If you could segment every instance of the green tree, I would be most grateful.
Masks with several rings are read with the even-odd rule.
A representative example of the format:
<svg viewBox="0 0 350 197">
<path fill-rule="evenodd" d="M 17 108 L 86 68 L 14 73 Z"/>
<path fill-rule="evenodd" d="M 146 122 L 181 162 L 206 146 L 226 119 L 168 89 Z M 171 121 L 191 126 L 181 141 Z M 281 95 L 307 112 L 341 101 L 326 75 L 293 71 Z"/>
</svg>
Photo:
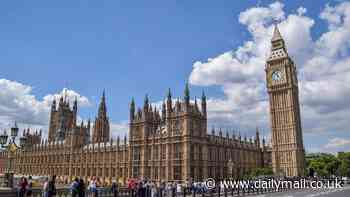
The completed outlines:
<svg viewBox="0 0 350 197">
<path fill-rule="evenodd" d="M 340 176 L 345 176 L 350 177 L 350 152 L 346 152 L 344 153 L 339 153 L 338 156 L 340 162 L 340 166 L 339 167 L 338 172 Z"/>
<path fill-rule="evenodd" d="M 337 156 L 330 154 L 324 153 L 310 154 L 306 155 L 306 159 L 307 169 L 310 170 L 311 168 L 316 172 L 318 176 L 329 176 L 333 175 L 344 176 L 350 176 L 350 152 L 346 152 L 348 153 L 338 153 Z"/>
</svg>

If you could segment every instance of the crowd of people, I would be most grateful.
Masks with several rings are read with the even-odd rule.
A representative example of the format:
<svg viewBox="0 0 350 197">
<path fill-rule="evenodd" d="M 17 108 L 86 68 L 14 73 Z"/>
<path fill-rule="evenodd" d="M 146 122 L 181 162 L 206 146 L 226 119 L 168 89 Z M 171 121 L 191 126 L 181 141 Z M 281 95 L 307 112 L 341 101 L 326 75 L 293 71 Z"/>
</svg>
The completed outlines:
<svg viewBox="0 0 350 197">
<path fill-rule="evenodd" d="M 21 177 L 20 181 L 18 187 L 19 185 L 19 197 L 24 197 L 33 195 L 32 194 L 32 185 L 33 187 L 32 177 L 30 176 L 29 175 L 28 179 L 25 177 Z"/>
<path fill-rule="evenodd" d="M 207 189 L 203 183 L 191 183 L 165 182 L 157 183 L 150 181 L 145 180 L 137 181 L 130 180 L 128 184 L 128 190 L 132 192 L 130 196 L 141 197 L 168 197 L 183 196 L 184 193 L 190 194 L 191 193 L 203 193 L 207 191 Z"/>
<path fill-rule="evenodd" d="M 58 182 L 60 186 L 59 191 L 67 194 L 69 192 L 72 197 L 86 197 L 84 196 L 93 197 L 106 196 L 121 197 L 125 196 L 138 197 L 169 197 L 182 196 L 195 193 L 196 194 L 209 192 L 204 182 L 188 182 L 183 183 L 177 182 L 156 182 L 145 179 L 130 179 L 124 184 L 119 183 L 115 180 L 113 180 L 107 184 L 96 177 L 93 177 L 85 183 L 84 179 L 76 177 L 70 184 L 67 183 L 62 185 Z M 22 176 L 18 183 L 18 197 L 33 197 L 34 193 L 36 197 L 39 191 L 43 197 L 53 197 L 59 194 L 56 189 L 56 176 L 45 178 L 38 188 L 35 181 L 30 175 L 28 178 Z M 216 188 L 220 192 L 226 191 L 222 184 L 221 186 Z M 251 184 L 248 190 L 254 188 Z M 281 180 L 294 180 L 285 178 Z M 245 190 L 241 191 L 245 193 Z"/>
<path fill-rule="evenodd" d="M 193 192 L 198 193 L 202 193 L 207 191 L 204 185 L 199 183 L 192 183 L 166 182 L 155 182 L 148 180 L 133 179 L 129 179 L 125 185 L 122 185 L 115 180 L 112 180 L 111 184 L 107 186 L 101 183 L 97 177 L 93 177 L 85 184 L 84 179 L 76 177 L 72 181 L 69 186 L 69 191 L 72 197 L 83 197 L 87 196 L 92 197 L 98 197 L 105 192 L 112 194 L 113 197 L 123 196 L 142 197 L 164 197 L 183 196 L 184 191 L 188 194 Z M 18 186 L 19 197 L 33 197 L 33 180 L 31 176 L 29 176 L 28 179 L 25 177 L 21 177 Z M 57 195 L 56 186 L 56 176 L 52 176 L 51 178 L 45 178 L 44 182 L 40 186 L 43 197 L 52 197 Z M 67 192 L 67 185 L 61 187 Z M 36 191 L 40 188 L 36 187 Z"/>
<path fill-rule="evenodd" d="M 18 184 L 18 189 L 19 197 L 32 197 L 33 195 L 33 180 L 31 176 L 28 177 L 28 180 L 26 177 L 22 176 Z M 46 178 L 43 184 L 43 190 L 42 188 L 43 193 L 43 197 L 51 197 L 56 196 L 56 189 L 55 182 L 56 176 L 52 176 L 50 180 L 48 179 L 50 178 Z"/>
<path fill-rule="evenodd" d="M 83 179 L 75 178 L 70 187 L 71 193 L 72 193 L 72 197 L 84 197 L 85 195 L 85 184 Z"/>
<path fill-rule="evenodd" d="M 88 191 L 90 195 L 88 196 L 97 197 L 98 197 L 98 187 L 104 186 L 104 185 L 100 183 L 98 179 L 94 176 L 89 183 L 87 188 L 83 179 L 81 178 L 75 178 L 70 185 L 69 188 L 72 197 L 85 197 L 86 192 Z M 18 186 L 18 196 L 21 197 L 32 197 L 33 195 L 33 180 L 31 176 L 28 177 L 28 180 L 26 177 L 22 176 L 19 181 Z M 52 197 L 56 196 L 57 192 L 56 187 L 56 177 L 55 175 L 50 178 L 45 178 L 44 183 L 43 181 L 41 192 L 43 196 L 44 197 Z M 117 196 L 118 190 L 118 185 L 114 180 L 111 186 L 111 192 L 115 195 L 113 196 Z M 38 189 L 40 188 L 35 188 Z"/>
</svg>

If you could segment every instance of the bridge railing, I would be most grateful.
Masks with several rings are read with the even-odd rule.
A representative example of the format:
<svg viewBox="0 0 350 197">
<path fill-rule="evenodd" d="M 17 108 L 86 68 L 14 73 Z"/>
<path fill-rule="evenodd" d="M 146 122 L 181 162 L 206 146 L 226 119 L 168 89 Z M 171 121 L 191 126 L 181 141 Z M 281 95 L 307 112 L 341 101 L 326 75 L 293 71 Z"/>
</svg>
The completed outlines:
<svg viewBox="0 0 350 197">
<path fill-rule="evenodd" d="M 241 196 L 257 194 L 263 194 L 268 193 L 277 192 L 275 189 L 256 189 L 252 188 L 242 189 L 224 189 L 217 187 L 208 191 L 204 191 L 190 190 L 189 188 L 185 188 L 180 192 L 176 192 L 176 190 L 172 190 L 170 191 L 158 188 L 156 191 L 156 195 L 152 195 L 152 192 L 150 188 L 146 188 L 142 193 L 142 194 L 138 191 L 125 188 L 119 188 L 115 195 L 110 188 L 98 188 L 97 193 L 99 197 L 140 197 L 151 197 L 155 196 L 162 197 L 213 197 L 220 197 L 237 196 Z M 67 188 L 57 189 L 56 197 L 72 197 L 71 191 Z M 39 189 L 33 189 L 33 197 L 43 197 L 43 192 Z M 95 196 L 91 191 L 85 190 L 85 196 Z M 278 191 L 279 192 L 287 191 L 291 189 L 282 189 Z"/>
<path fill-rule="evenodd" d="M 257 195 L 269 193 L 284 192 L 289 191 L 298 190 L 294 188 L 288 187 L 281 188 L 277 190 L 274 188 L 255 188 L 252 186 L 244 188 L 228 188 L 216 187 L 210 190 L 198 189 L 182 188 L 180 192 L 175 189 L 169 190 L 158 188 L 152 192 L 152 188 L 146 187 L 143 191 L 137 190 L 132 190 L 125 187 L 120 187 L 114 194 L 110 188 L 104 188 L 100 187 L 97 190 L 98 197 L 140 197 L 155 197 L 153 196 L 162 197 L 231 197 L 236 196 Z M 56 193 L 56 197 L 70 197 L 72 196 L 71 192 L 69 188 L 57 188 Z M 42 197 L 43 193 L 41 189 L 32 189 L 32 197 Z M 91 191 L 87 190 L 83 193 L 88 197 L 95 196 Z M 19 196 L 19 190 L 12 191 L 14 195 L 7 195 L 10 196 Z M 325 179 L 324 182 L 333 180 Z M 151 195 L 155 193 L 158 195 Z M 1 192 L 0 195 L 2 197 Z"/>
</svg>

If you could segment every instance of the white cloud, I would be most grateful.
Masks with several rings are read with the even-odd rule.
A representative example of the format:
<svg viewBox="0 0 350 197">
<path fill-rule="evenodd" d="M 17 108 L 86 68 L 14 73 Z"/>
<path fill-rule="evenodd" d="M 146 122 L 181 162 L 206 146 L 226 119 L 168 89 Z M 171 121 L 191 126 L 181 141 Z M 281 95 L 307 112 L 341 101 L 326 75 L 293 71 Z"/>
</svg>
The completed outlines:
<svg viewBox="0 0 350 197">
<path fill-rule="evenodd" d="M 111 137 L 116 138 L 117 138 L 119 135 L 120 139 L 124 139 L 124 136 L 128 136 L 129 129 L 129 125 L 128 125 L 127 121 L 123 121 L 125 122 L 112 123 L 114 122 L 110 123 L 110 129 Z"/>
<path fill-rule="evenodd" d="M 193 65 L 193 69 L 189 78 L 190 84 L 202 86 L 218 85 L 222 87 L 224 94 L 224 98 L 211 98 L 208 103 L 209 121 L 223 124 L 231 124 L 241 127 L 251 129 L 258 125 L 268 129 L 268 106 L 266 90 L 264 65 L 270 50 L 270 41 L 273 30 L 273 24 L 277 19 L 280 31 L 287 45 L 288 53 L 296 63 L 299 73 L 299 83 L 304 132 L 326 132 L 331 131 L 344 132 L 348 130 L 348 118 L 350 114 L 350 103 L 346 100 L 350 95 L 350 57 L 349 53 L 350 43 L 350 2 L 340 3 L 333 7 L 327 5 L 320 15 L 320 20 L 325 20 L 328 26 L 327 30 L 321 34 L 319 38 L 313 39 L 311 35 L 312 28 L 318 20 L 308 17 L 306 8 L 301 7 L 297 9 L 295 13 L 285 14 L 283 3 L 277 2 L 265 7 L 258 7 L 250 8 L 240 13 L 239 22 L 246 26 L 251 36 L 251 40 L 246 41 L 235 50 L 226 52 L 206 61 L 196 61 Z"/>
<path fill-rule="evenodd" d="M 330 148 L 341 147 L 346 145 L 350 145 L 350 139 L 337 138 L 333 138 L 331 139 L 330 139 L 328 143 L 325 146 L 325 148 Z"/>
<path fill-rule="evenodd" d="M 298 15 L 300 16 L 305 14 L 307 10 L 305 10 L 307 9 L 303 7 L 299 7 L 297 10 Z"/>
<path fill-rule="evenodd" d="M 26 124 L 39 124 L 48 119 L 43 114 L 48 112 L 48 109 L 45 103 L 37 101 L 34 95 L 31 94 L 32 89 L 31 87 L 17 82 L 11 81 L 4 79 L 0 79 L 0 90 L 1 88 L 0 97 L 0 121 L 4 124 L 8 124 L 10 121 L 17 120 Z"/>
<path fill-rule="evenodd" d="M 63 88 L 61 92 L 54 94 L 50 94 L 46 95 L 43 99 L 43 102 L 47 105 L 51 105 L 51 104 L 54 99 L 58 102 L 61 97 L 65 98 L 70 103 L 71 107 L 76 98 L 79 106 L 80 107 L 87 107 L 91 106 L 91 104 L 87 97 L 82 96 L 78 93 L 73 90 L 67 89 L 68 88 Z"/>
<path fill-rule="evenodd" d="M 7 128 L 17 121 L 20 127 L 29 127 L 40 128 L 45 129 L 48 124 L 49 112 L 51 104 L 54 98 L 58 99 L 62 95 L 66 95 L 67 99 L 72 103 L 76 97 L 77 98 L 79 107 L 83 107 L 90 106 L 89 100 L 85 97 L 72 90 L 67 89 L 63 89 L 60 93 L 54 94 L 50 94 L 45 96 L 40 100 L 35 97 L 32 92 L 32 87 L 15 81 L 11 81 L 6 79 L 0 79 L 0 128 Z"/>
</svg>

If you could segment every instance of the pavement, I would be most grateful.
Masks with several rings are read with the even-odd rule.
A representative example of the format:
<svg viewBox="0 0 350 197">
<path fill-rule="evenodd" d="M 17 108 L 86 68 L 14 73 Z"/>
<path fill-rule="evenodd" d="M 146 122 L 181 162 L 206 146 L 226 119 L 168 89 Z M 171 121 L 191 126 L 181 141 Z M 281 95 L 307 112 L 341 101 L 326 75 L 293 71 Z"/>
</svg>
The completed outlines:
<svg viewBox="0 0 350 197">
<path fill-rule="evenodd" d="M 274 193 L 270 193 L 258 195 L 254 195 L 254 196 L 261 197 L 320 197 L 350 197 L 350 185 L 344 185 L 344 187 L 343 188 L 329 189 L 309 189 L 297 190 L 282 192 Z"/>
</svg>

